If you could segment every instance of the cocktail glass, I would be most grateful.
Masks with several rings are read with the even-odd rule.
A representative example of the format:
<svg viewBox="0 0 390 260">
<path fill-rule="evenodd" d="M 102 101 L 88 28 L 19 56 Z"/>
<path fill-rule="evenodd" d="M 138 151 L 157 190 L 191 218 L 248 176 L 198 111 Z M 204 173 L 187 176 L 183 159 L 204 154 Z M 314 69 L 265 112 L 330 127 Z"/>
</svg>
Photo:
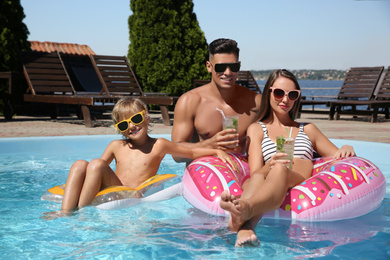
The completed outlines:
<svg viewBox="0 0 390 260">
<path fill-rule="evenodd" d="M 238 115 L 233 115 L 235 116 L 227 116 L 223 117 L 223 130 L 226 129 L 236 129 L 237 134 L 238 133 L 238 129 L 239 117 Z M 237 143 L 236 145 L 226 146 L 229 147 L 235 147 L 239 145 Z M 228 141 L 238 140 L 238 137 L 230 140 Z"/>
<path fill-rule="evenodd" d="M 289 169 L 292 169 L 293 160 L 294 156 L 294 152 L 295 138 L 283 138 L 278 137 L 279 140 L 277 142 L 277 153 L 286 153 L 287 155 L 288 156 L 280 157 L 279 158 L 279 159 L 290 160 Z"/>
</svg>

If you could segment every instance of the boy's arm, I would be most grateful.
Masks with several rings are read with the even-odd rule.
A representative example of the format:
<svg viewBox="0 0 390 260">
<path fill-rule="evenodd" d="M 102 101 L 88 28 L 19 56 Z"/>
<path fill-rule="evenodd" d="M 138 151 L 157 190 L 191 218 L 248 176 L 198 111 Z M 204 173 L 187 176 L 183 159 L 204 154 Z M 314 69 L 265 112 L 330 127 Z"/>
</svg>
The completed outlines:
<svg viewBox="0 0 390 260">
<path fill-rule="evenodd" d="M 178 156 L 187 158 L 194 159 L 207 156 L 216 156 L 220 158 L 224 163 L 228 162 L 231 166 L 236 167 L 236 165 L 231 157 L 225 152 L 221 150 L 217 149 L 206 148 L 198 147 L 194 147 L 194 148 L 178 145 L 165 139 L 161 138 L 158 140 L 160 141 L 162 152 L 163 150 L 165 154 L 170 154 L 173 156 Z"/>
<path fill-rule="evenodd" d="M 190 147 L 179 145 L 169 141 L 169 140 L 163 138 L 159 138 L 159 145 L 161 145 L 160 149 L 166 154 L 170 154 L 173 156 L 185 157 L 186 158 L 195 159 L 201 157 L 213 155 L 211 156 L 218 156 L 220 150 L 216 149 L 199 147 Z"/>
<path fill-rule="evenodd" d="M 114 140 L 108 145 L 100 158 L 107 162 L 107 164 L 109 164 L 113 161 L 114 157 L 115 159 L 114 152 L 116 148 L 119 149 L 118 145 L 119 146 L 121 141 L 117 140 Z"/>
</svg>

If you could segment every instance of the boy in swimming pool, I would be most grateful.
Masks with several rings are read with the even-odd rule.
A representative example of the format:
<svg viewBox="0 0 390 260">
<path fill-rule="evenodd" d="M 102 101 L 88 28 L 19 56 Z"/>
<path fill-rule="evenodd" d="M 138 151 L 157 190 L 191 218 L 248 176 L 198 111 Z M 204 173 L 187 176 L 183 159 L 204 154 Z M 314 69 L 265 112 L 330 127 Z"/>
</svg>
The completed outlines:
<svg viewBox="0 0 390 260">
<path fill-rule="evenodd" d="M 117 102 L 112 112 L 112 116 L 113 122 L 117 130 L 123 135 L 124 139 L 112 141 L 107 147 L 101 157 L 88 162 L 84 160 L 78 160 L 71 167 L 68 178 L 66 182 L 61 211 L 54 214 L 48 213 L 54 218 L 60 215 L 72 213 L 75 209 L 84 207 L 90 205 L 99 191 L 110 186 L 124 186 L 132 188 L 136 188 L 146 180 L 156 175 L 162 160 L 166 154 L 170 154 L 193 159 L 210 155 L 218 156 L 224 162 L 229 162 L 234 168 L 235 166 L 232 159 L 224 151 L 216 149 L 200 148 L 191 148 L 177 145 L 163 138 L 153 138 L 148 135 L 148 125 L 150 121 L 146 106 L 141 100 L 132 98 L 123 98 Z M 115 158 L 116 166 L 115 172 L 111 169 L 110 164 Z"/>
</svg>

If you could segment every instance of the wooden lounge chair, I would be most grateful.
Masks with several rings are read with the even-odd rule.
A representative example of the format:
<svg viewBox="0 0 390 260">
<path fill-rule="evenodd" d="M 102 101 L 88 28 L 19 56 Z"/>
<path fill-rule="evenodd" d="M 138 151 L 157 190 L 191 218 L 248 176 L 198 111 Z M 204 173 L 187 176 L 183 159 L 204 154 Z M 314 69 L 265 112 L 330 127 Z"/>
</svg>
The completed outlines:
<svg viewBox="0 0 390 260">
<path fill-rule="evenodd" d="M 78 95 L 72 83 L 60 57 L 57 52 L 50 53 L 40 52 L 24 52 L 20 54 L 23 65 L 24 74 L 29 86 L 27 92 L 24 96 L 24 101 L 29 102 L 33 102 L 53 104 L 53 106 L 49 111 L 51 118 L 57 118 L 57 112 L 56 105 L 58 104 L 75 105 L 80 106 L 85 125 L 88 127 L 92 127 L 92 123 L 90 111 L 91 108 L 95 109 L 103 107 L 109 109 L 118 99 L 100 95 L 98 93 L 95 95 Z M 111 106 L 104 106 L 108 103 Z"/>
<path fill-rule="evenodd" d="M 129 95 L 139 97 L 147 104 L 152 104 L 159 105 L 164 124 L 166 125 L 170 125 L 170 120 L 167 107 L 166 105 L 173 105 L 177 98 L 178 97 L 171 97 L 167 96 L 167 93 L 151 92 L 143 92 L 143 91 L 127 59 L 125 56 L 114 56 L 90 55 L 90 58 L 97 74 L 103 87 L 101 94 L 112 96 L 118 96 Z"/>
<path fill-rule="evenodd" d="M 62 60 L 60 56 L 57 52 L 52 53 L 36 52 L 24 52 L 20 54 L 23 65 L 24 74 L 29 86 L 27 92 L 24 96 L 24 101 L 29 102 L 47 103 L 55 105 L 60 104 L 75 105 L 80 106 L 85 126 L 92 127 L 91 110 L 111 110 L 116 102 L 124 96 L 115 96 L 104 93 L 91 92 L 87 91 L 77 91 L 73 85 L 68 73 L 65 68 Z M 173 105 L 173 99 L 167 98 L 163 100 L 157 99 L 153 97 L 140 97 L 146 104 L 152 104 L 169 105 Z M 56 119 L 56 109 L 50 109 L 50 116 Z M 171 122 L 163 122 L 167 124 Z"/>
<path fill-rule="evenodd" d="M 72 84 L 75 89 L 76 93 L 81 95 L 86 94 L 100 95 L 102 91 L 103 87 L 92 63 L 89 55 L 82 55 L 68 54 L 60 53 L 61 60 L 64 65 L 66 71 Z"/>
<path fill-rule="evenodd" d="M 249 71 L 239 71 L 238 74 L 236 83 L 238 84 L 246 87 L 253 91 L 257 92 L 257 93 L 261 94 L 261 91 L 258 85 L 251 72 Z"/>
<path fill-rule="evenodd" d="M 329 119 L 333 118 L 334 111 L 331 106 L 330 111 L 322 109 L 316 110 L 315 106 L 319 105 L 323 105 L 330 106 L 331 102 L 335 101 L 346 102 L 360 100 L 369 100 L 373 98 L 373 94 L 379 80 L 383 71 L 384 67 L 355 67 L 351 68 L 347 73 L 344 81 L 337 96 L 312 96 L 311 99 L 301 99 L 300 108 L 299 113 L 314 113 L 329 114 Z M 303 106 L 307 106 L 308 105 L 312 106 L 312 110 L 303 110 Z"/>
<path fill-rule="evenodd" d="M 249 71 L 239 71 L 237 77 L 236 84 L 238 84 L 248 88 L 251 90 L 261 94 L 261 91 L 258 85 L 251 72 Z M 206 84 L 210 82 L 210 80 L 203 80 L 195 79 L 193 82 L 193 87 L 195 88 Z"/>
<path fill-rule="evenodd" d="M 379 81 L 377 88 L 373 91 L 371 99 L 361 100 L 337 100 L 329 102 L 330 109 L 330 113 L 329 118 L 338 120 L 341 117 L 339 116 L 344 114 L 356 116 L 361 115 L 365 116 L 367 115 L 371 116 L 371 122 L 377 122 L 377 118 L 379 113 L 383 113 L 378 110 L 383 109 L 386 119 L 390 118 L 389 117 L 390 99 L 390 65 L 387 69 L 386 73 L 383 74 Z M 350 107 L 353 109 L 349 110 L 344 109 L 346 107 Z"/>
</svg>

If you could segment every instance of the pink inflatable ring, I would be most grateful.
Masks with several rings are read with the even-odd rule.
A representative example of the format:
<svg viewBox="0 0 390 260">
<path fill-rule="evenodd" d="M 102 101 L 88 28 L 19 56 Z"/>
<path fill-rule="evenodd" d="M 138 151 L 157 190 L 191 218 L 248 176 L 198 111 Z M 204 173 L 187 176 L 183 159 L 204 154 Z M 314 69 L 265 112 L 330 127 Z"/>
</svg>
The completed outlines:
<svg viewBox="0 0 390 260">
<path fill-rule="evenodd" d="M 368 160 L 358 157 L 353 157 L 340 160 L 329 158 L 320 158 L 313 160 L 314 166 L 312 176 L 304 182 L 294 187 L 288 192 L 284 201 L 280 208 L 263 216 L 264 218 L 294 219 L 304 221 L 328 221 L 352 218 L 366 214 L 376 209 L 381 203 L 385 195 L 386 185 L 385 179 L 379 168 Z M 212 156 L 200 158 L 192 162 L 186 169 L 183 176 L 183 195 L 186 200 L 195 207 L 207 213 L 215 215 L 229 215 L 219 206 L 220 196 L 223 190 L 227 190 L 236 197 L 242 194 L 241 185 L 249 176 L 249 168 L 246 158 L 241 155 L 233 154 L 231 155 L 240 168 L 240 172 L 233 171 L 231 167 L 223 163 L 217 158 Z"/>
</svg>

